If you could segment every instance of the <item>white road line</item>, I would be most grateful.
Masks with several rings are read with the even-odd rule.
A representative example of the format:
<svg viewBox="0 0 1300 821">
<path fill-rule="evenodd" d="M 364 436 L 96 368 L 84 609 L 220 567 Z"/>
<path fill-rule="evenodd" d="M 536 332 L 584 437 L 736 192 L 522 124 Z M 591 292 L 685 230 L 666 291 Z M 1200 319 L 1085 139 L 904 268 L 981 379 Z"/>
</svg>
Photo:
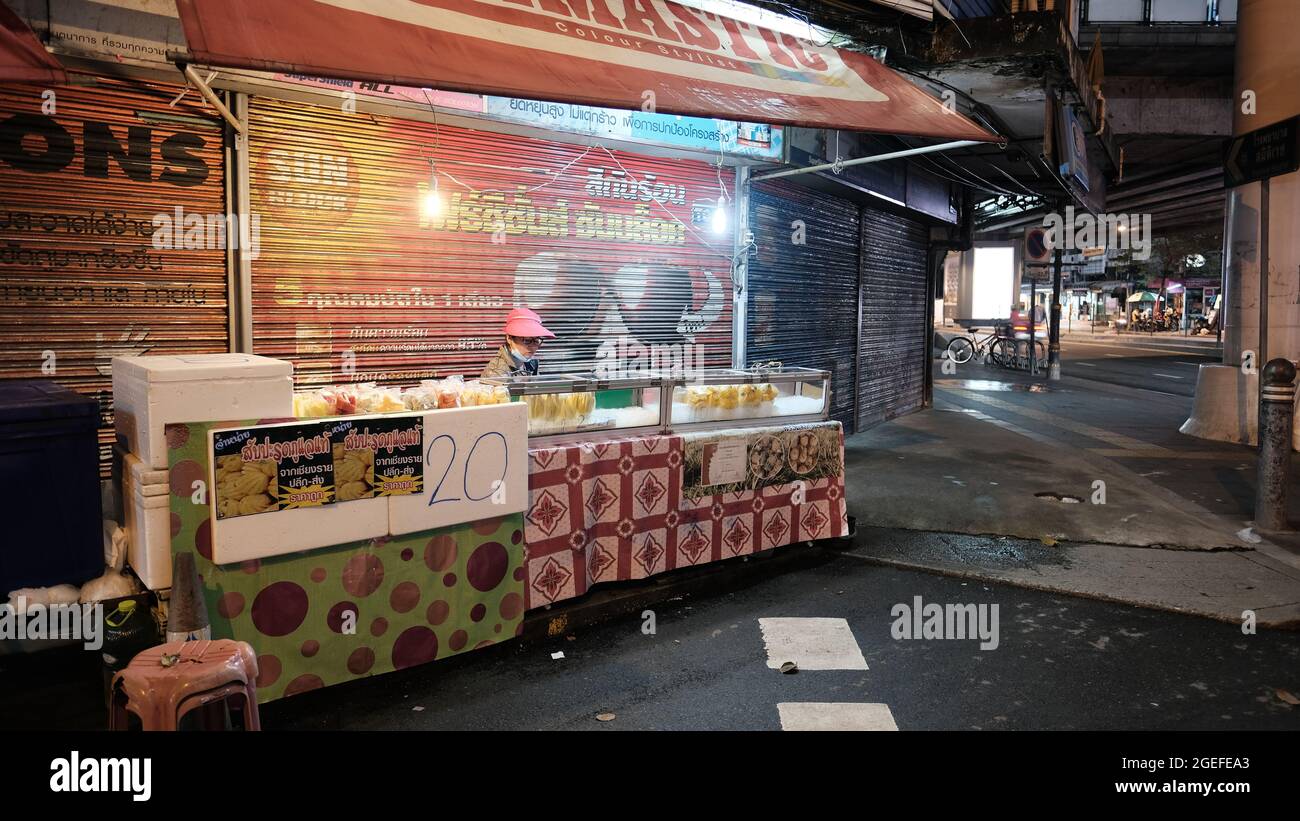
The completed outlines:
<svg viewBox="0 0 1300 821">
<path fill-rule="evenodd" d="M 1186 365 L 1200 368 L 1199 367 L 1202 363 L 1195 362 L 1177 361 L 1176 364 Z"/>
<path fill-rule="evenodd" d="M 961 397 L 966 400 L 1002 409 L 1016 415 L 1040 421 L 1055 427 L 1065 429 L 1114 446 L 1132 450 L 1146 450 L 1153 447 L 1157 447 L 1140 440 L 1071 420 L 1059 414 L 1048 413 L 996 399 L 983 393 L 963 389 L 941 388 Z"/>
<path fill-rule="evenodd" d="M 1164 374 L 1165 373 L 1152 372 L 1157 376 L 1167 378 L 1180 380 L 1184 378 L 1183 376 Z"/>
<path fill-rule="evenodd" d="M 865 670 L 869 669 L 846 619 L 839 618 L 762 618 L 759 623 L 767 653 L 767 667 L 778 670 L 784 662 L 794 661 L 800 670 Z"/>
<path fill-rule="evenodd" d="M 777 704 L 783 731 L 899 731 L 888 705 L 881 703 L 840 703 L 789 702 Z"/>
<path fill-rule="evenodd" d="M 1088 367 L 1097 367 L 1096 363 L 1078 362 L 1067 362 L 1066 365 L 1076 365 Z"/>
<path fill-rule="evenodd" d="M 1117 354 L 1106 353 L 1104 356 L 1112 358 L 1130 358 L 1125 356 Z"/>
</svg>

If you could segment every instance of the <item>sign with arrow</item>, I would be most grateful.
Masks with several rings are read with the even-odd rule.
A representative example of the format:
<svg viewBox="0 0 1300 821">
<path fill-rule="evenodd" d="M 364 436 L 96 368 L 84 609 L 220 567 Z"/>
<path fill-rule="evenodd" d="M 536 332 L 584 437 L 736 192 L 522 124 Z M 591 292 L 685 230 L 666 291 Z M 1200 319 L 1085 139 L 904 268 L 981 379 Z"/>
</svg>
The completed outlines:
<svg viewBox="0 0 1300 821">
<path fill-rule="evenodd" d="M 1300 115 L 1233 138 L 1229 142 L 1225 159 L 1225 187 L 1232 187 L 1300 170 Z"/>
</svg>

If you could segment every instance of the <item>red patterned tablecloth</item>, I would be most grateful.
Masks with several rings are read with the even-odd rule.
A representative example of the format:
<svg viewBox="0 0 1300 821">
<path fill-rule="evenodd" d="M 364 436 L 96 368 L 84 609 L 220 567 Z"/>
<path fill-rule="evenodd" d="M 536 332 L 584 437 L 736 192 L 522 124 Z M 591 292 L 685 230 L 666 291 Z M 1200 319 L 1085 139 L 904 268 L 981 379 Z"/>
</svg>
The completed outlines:
<svg viewBox="0 0 1300 821">
<path fill-rule="evenodd" d="M 800 494 L 796 482 L 688 498 L 683 489 L 683 435 L 641 437 L 530 450 L 530 508 L 525 517 L 526 607 L 530 609 L 582 595 L 596 583 L 643 578 L 685 566 L 698 565 L 803 541 L 844 536 L 848 532 L 842 468 L 837 475 L 806 481 Z M 838 431 L 839 465 L 843 465 L 843 434 L 838 422 L 810 427 L 832 426 Z M 742 436 L 757 436 L 782 429 L 768 428 L 730 432 Z"/>
</svg>

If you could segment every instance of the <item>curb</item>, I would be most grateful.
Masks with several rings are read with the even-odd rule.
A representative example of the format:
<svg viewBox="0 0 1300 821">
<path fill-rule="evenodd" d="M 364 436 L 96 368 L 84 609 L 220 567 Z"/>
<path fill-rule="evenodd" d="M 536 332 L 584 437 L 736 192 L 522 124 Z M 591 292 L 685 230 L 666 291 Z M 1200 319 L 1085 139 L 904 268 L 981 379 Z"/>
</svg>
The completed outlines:
<svg viewBox="0 0 1300 821">
<path fill-rule="evenodd" d="M 975 580 L 1092 600 L 1126 605 L 1164 612 L 1201 617 L 1229 624 L 1240 625 L 1240 617 L 1213 611 L 1179 607 L 1085 591 L 1079 591 L 1017 578 L 1003 577 L 992 570 L 977 568 L 965 570 L 898 559 L 847 552 L 843 554 L 867 563 L 896 568 L 931 573 L 949 577 Z M 1300 631 L 1300 615 L 1275 620 L 1262 616 L 1257 617 L 1256 626 L 1273 629 L 1292 631 Z"/>
</svg>

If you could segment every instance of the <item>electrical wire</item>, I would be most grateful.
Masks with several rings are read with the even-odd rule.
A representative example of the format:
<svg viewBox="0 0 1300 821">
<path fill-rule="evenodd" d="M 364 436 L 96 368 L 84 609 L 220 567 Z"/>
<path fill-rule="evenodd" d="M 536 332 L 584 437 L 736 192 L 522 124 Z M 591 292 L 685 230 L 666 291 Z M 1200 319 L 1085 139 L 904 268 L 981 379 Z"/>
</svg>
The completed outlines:
<svg viewBox="0 0 1300 821">
<path fill-rule="evenodd" d="M 989 192 L 1011 196 L 1016 196 L 1015 192 L 1002 188 L 980 178 L 972 172 L 964 171 L 958 166 L 956 173 L 968 173 L 979 182 L 973 182 L 968 178 L 958 178 L 946 173 L 944 167 L 940 166 L 926 155 L 917 155 L 919 159 L 931 167 L 934 173 L 950 181 Z"/>
<path fill-rule="evenodd" d="M 964 171 L 987 185 L 993 185 L 977 175 L 973 170 L 959 166 L 950 158 L 937 153 L 936 158 L 946 162 L 955 168 L 963 169 Z M 1032 191 L 1016 180 L 1003 172 L 1006 176 L 1026 194 L 1035 194 L 1036 192 Z M 991 163 L 985 161 L 986 165 L 1000 171 L 1002 171 Z"/>
</svg>

